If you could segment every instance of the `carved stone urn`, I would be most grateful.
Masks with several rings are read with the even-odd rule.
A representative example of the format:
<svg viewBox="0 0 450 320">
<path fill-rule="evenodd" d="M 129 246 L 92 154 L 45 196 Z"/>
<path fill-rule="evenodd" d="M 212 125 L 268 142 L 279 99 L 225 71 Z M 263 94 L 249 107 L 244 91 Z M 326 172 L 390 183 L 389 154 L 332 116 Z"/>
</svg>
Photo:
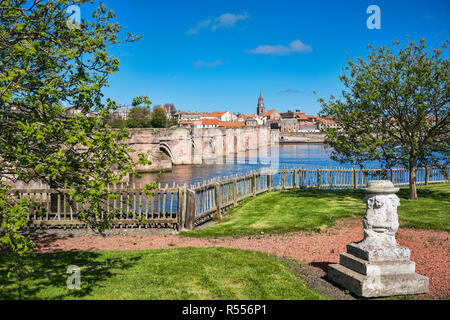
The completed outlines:
<svg viewBox="0 0 450 320">
<path fill-rule="evenodd" d="M 399 227 L 397 209 L 400 204 L 400 200 L 395 194 L 399 189 L 394 187 L 391 181 L 385 180 L 369 181 L 366 190 L 367 194 L 364 199 L 366 206 L 366 213 L 363 219 L 363 230 L 364 238 L 360 242 L 347 244 L 347 253 L 340 253 L 340 263 L 329 265 L 328 278 L 332 281 L 340 285 L 359 296 L 366 297 L 375 297 L 424 293 L 428 292 L 428 278 L 415 273 L 415 263 L 410 260 L 410 249 L 402 246 L 396 242 L 395 235 Z"/>
</svg>

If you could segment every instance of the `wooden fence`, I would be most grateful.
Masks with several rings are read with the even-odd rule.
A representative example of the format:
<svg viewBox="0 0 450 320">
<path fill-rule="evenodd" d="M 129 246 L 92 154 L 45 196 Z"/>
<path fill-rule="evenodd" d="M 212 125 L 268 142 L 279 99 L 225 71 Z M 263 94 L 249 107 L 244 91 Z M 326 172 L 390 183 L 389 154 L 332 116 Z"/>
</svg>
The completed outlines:
<svg viewBox="0 0 450 320">
<path fill-rule="evenodd" d="M 165 227 L 181 229 L 192 229 L 216 216 L 220 217 L 229 208 L 236 205 L 244 199 L 252 197 L 262 193 L 295 188 L 341 189 L 348 188 L 364 188 L 370 180 L 378 180 L 389 179 L 397 186 L 404 186 L 409 184 L 409 173 L 407 169 L 288 169 L 252 172 L 245 175 L 228 177 L 221 180 L 216 179 L 202 184 L 187 186 L 158 187 L 150 197 L 140 191 L 140 186 L 125 187 L 116 185 L 112 191 L 117 194 L 117 199 L 109 199 L 105 205 L 113 214 L 113 227 L 118 228 L 146 228 Z M 47 189 L 31 190 L 20 189 L 11 191 L 22 197 L 28 197 L 45 209 L 42 215 L 33 210 L 29 213 L 29 228 L 80 228 L 87 227 L 85 223 L 78 220 L 74 214 L 81 208 L 77 204 L 71 205 L 72 199 L 67 190 L 53 190 Z M 449 182 L 450 167 L 442 168 L 417 168 L 416 173 L 416 184 L 444 183 Z"/>
</svg>

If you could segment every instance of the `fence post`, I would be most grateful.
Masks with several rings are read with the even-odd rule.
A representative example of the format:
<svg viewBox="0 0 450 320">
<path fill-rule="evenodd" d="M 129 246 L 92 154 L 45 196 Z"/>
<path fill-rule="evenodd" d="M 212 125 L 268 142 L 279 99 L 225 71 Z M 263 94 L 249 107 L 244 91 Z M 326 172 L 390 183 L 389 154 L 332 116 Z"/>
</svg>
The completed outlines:
<svg viewBox="0 0 450 320">
<path fill-rule="evenodd" d="M 256 195 L 256 174 L 253 174 L 252 177 L 252 197 L 255 197 Z"/>
<path fill-rule="evenodd" d="M 321 189 L 321 174 L 320 169 L 317 169 L 317 185 L 318 189 Z"/>
<path fill-rule="evenodd" d="M 293 172 L 293 187 L 294 189 L 297 188 L 297 170 L 294 169 Z"/>
<path fill-rule="evenodd" d="M 233 203 L 235 207 L 237 204 L 237 180 L 236 177 L 233 181 Z"/>
<path fill-rule="evenodd" d="M 353 179 L 354 189 L 357 189 L 357 181 L 358 175 L 357 177 L 357 172 L 354 168 L 353 171 Z"/>
<path fill-rule="evenodd" d="M 185 190 L 182 188 L 178 188 L 178 206 L 177 210 L 178 230 L 182 230 L 184 227 L 183 223 L 184 223 L 185 202 L 185 198 L 184 200 L 185 194 Z"/>
<path fill-rule="evenodd" d="M 425 173 L 425 185 L 428 185 L 429 181 L 429 168 L 427 167 L 424 169 L 426 170 Z"/>
<path fill-rule="evenodd" d="M 268 171 L 267 176 L 267 186 L 268 192 L 271 192 L 271 180 L 272 182 L 271 175 L 271 171 Z"/>
<path fill-rule="evenodd" d="M 390 170 L 391 180 L 391 181 L 394 185 L 394 175 L 392 167 Z"/>
<path fill-rule="evenodd" d="M 186 229 L 190 230 L 194 229 L 195 223 L 194 225 L 195 219 L 195 215 L 196 207 L 195 209 L 196 204 L 195 197 L 195 191 L 193 190 L 187 190 L 187 199 L 186 218 L 185 225 Z"/>
<path fill-rule="evenodd" d="M 217 182 L 215 184 L 215 196 L 216 200 L 217 214 L 220 220 L 222 219 L 221 211 L 222 201 L 220 190 L 220 184 L 221 183 Z"/>
</svg>

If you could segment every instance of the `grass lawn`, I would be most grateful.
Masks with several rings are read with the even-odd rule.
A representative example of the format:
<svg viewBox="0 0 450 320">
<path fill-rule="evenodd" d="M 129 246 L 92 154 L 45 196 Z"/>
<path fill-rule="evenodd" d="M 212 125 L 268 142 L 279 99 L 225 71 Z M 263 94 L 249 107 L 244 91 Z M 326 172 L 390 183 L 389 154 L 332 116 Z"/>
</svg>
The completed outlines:
<svg viewBox="0 0 450 320">
<path fill-rule="evenodd" d="M 332 226 L 335 221 L 342 218 L 358 217 L 362 218 L 365 213 L 365 205 L 363 201 L 365 194 L 363 190 L 355 190 L 351 189 L 339 190 L 296 189 L 282 191 L 260 195 L 253 199 L 247 199 L 236 207 L 230 210 L 230 215 L 218 224 L 196 230 L 179 233 L 186 236 L 198 237 L 247 236 L 265 233 L 281 233 L 305 230 L 316 230 Z M 450 231 L 450 184 L 438 184 L 418 187 L 418 201 L 409 200 L 409 190 L 406 186 L 397 193 L 401 200 L 401 204 L 398 210 L 400 226 L 405 227 Z"/>
<path fill-rule="evenodd" d="M 22 299 L 162 299 L 166 300 L 179 299 L 224 299 L 228 300 L 279 299 L 313 300 L 326 298 L 305 286 L 294 274 L 285 262 L 265 253 L 223 248 L 182 248 L 132 251 L 108 251 L 70 252 L 47 254 L 33 254 L 25 257 L 25 265 L 34 270 L 23 282 Z M 8 279 L 7 274 L 12 264 L 12 255 L 0 254 L 0 299 L 18 299 L 18 281 L 14 278 Z M 81 267 L 81 290 L 67 290 L 66 282 L 69 275 L 65 272 L 71 264 Z"/>
</svg>

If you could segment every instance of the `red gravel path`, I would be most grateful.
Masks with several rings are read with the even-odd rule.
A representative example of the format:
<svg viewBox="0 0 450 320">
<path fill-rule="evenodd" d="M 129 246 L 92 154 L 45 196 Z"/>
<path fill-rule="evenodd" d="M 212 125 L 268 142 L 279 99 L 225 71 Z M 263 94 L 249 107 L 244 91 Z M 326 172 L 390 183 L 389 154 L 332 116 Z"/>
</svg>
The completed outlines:
<svg viewBox="0 0 450 320">
<path fill-rule="evenodd" d="M 254 237 L 238 238 L 197 239 L 173 235 L 156 235 L 139 237 L 123 236 L 117 236 L 103 237 L 99 236 L 63 237 L 53 238 L 50 244 L 42 237 L 35 238 L 37 252 L 51 252 L 75 250 L 130 250 L 165 248 L 192 246 L 217 246 L 261 251 L 270 253 L 280 257 L 287 257 L 319 267 L 324 268 L 329 263 L 337 263 L 339 259 L 339 253 L 345 252 L 347 243 L 358 241 L 362 239 L 362 230 L 361 221 L 349 220 L 341 220 L 334 227 L 318 233 L 314 232 L 303 232 L 275 235 L 263 235 Z M 450 249 L 448 232 L 400 228 L 397 234 L 398 243 L 411 249 L 411 260 L 416 263 L 416 272 L 427 276 L 430 281 L 430 289 L 428 294 L 421 297 L 428 297 L 450 299 L 450 280 L 449 255 Z"/>
</svg>

